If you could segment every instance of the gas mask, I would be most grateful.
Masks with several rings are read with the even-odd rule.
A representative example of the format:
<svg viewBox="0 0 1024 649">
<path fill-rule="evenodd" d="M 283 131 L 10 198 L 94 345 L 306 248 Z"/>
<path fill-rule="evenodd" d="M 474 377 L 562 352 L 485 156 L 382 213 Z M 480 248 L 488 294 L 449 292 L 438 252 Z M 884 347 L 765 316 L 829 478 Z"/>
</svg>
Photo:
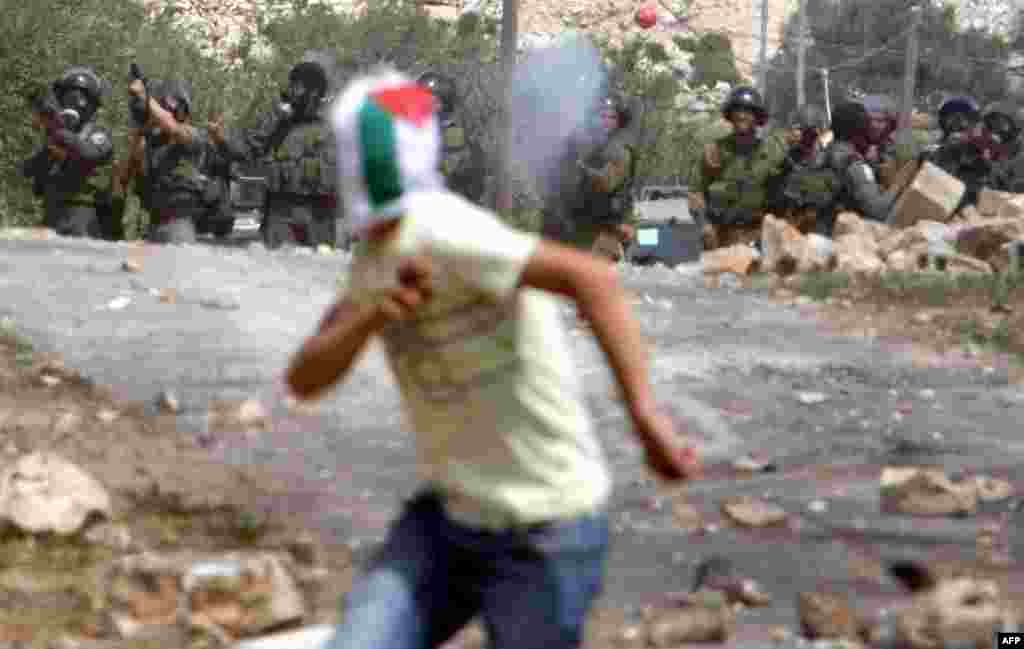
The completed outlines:
<svg viewBox="0 0 1024 649">
<path fill-rule="evenodd" d="M 281 95 L 281 100 L 277 108 L 279 113 L 284 117 L 289 119 L 310 114 L 317 105 L 320 98 L 320 92 L 315 88 L 309 86 L 301 79 L 293 79 L 287 89 Z"/>
<path fill-rule="evenodd" d="M 72 131 L 78 131 L 91 117 L 95 109 L 91 98 L 82 89 L 74 88 L 62 93 L 60 97 L 60 109 L 58 113 L 58 117 L 63 127 Z"/>
<path fill-rule="evenodd" d="M 978 121 L 971 116 L 962 112 L 958 112 L 947 116 L 941 125 L 948 134 L 958 133 L 966 131 L 973 127 Z"/>
</svg>

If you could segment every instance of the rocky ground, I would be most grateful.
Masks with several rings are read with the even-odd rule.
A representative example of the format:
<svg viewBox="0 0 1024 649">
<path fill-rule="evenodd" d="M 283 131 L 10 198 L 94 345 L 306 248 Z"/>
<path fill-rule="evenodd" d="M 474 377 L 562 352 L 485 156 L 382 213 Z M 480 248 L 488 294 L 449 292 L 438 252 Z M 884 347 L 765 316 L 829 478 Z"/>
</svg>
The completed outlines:
<svg viewBox="0 0 1024 649">
<path fill-rule="evenodd" d="M 0 444 L 5 453 L 0 515 L 11 522 L 0 546 L 1 640 L 46 643 L 59 636 L 77 637 L 78 646 L 132 646 L 119 636 L 157 629 L 180 635 L 152 646 L 214 645 L 291 626 L 330 622 L 351 573 L 411 489 L 412 440 L 401 429 L 396 396 L 380 350 L 372 348 L 350 380 L 311 412 L 293 410 L 283 401 L 278 378 L 292 350 L 314 325 L 345 269 L 346 255 L 207 246 L 166 247 L 79 241 L 23 234 L 0 243 L 0 317 L 9 318 L 3 351 Z M 1024 406 L 1012 340 L 984 334 L 939 337 L 961 313 L 992 314 L 975 287 L 939 305 L 933 287 L 886 294 L 891 287 L 816 277 L 799 281 L 722 274 L 709 283 L 697 267 L 622 270 L 653 352 L 655 386 L 668 408 L 700 423 L 708 469 L 703 480 L 676 489 L 657 485 L 645 473 L 598 350 L 569 308 L 566 313 L 592 410 L 616 474 L 614 541 L 605 594 L 591 630 L 590 646 L 680 646 L 701 636 L 744 647 L 798 642 L 801 634 L 860 636 L 859 617 L 882 642 L 887 634 L 911 635 L 914 616 L 895 613 L 910 603 L 919 619 L 1001 619 L 1014 610 L 1020 595 L 1018 499 L 1022 448 L 1017 433 Z M 985 582 L 944 580 L 912 598 L 885 566 L 909 558 L 924 562 L 944 579 L 957 571 L 995 578 L 993 593 Z M 78 521 L 82 530 L 68 538 L 29 532 L 49 501 L 65 526 Z M 704 586 L 723 593 L 686 605 L 682 596 L 708 564 L 714 568 Z M 1016 288 L 1001 298 L 996 314 L 1018 317 L 1024 301 Z M 58 485 L 87 484 L 92 495 L 70 508 Z M 883 466 L 937 466 L 942 473 L 884 473 Z M 57 455 L 96 479 L 88 481 L 40 451 Z M 454 644 L 480 645 L 479 635 L 469 632 Z"/>
</svg>

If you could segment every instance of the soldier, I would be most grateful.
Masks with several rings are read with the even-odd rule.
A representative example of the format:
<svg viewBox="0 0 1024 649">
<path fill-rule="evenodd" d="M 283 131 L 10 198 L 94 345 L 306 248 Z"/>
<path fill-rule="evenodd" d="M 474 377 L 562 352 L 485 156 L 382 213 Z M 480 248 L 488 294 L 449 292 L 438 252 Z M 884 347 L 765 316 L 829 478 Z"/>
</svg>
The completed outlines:
<svg viewBox="0 0 1024 649">
<path fill-rule="evenodd" d="M 195 222 L 214 206 L 221 205 L 223 185 L 211 177 L 218 155 L 230 155 L 231 149 L 219 124 L 213 123 L 209 129 L 192 126 L 193 108 L 190 85 L 184 79 L 150 83 L 149 90 L 143 80 L 135 79 L 129 84 L 131 121 L 129 132 L 129 158 L 122 167 L 120 186 L 126 189 L 133 177 L 139 179 L 142 208 L 149 214 L 149 228 L 146 234 L 147 240 L 157 243 L 194 243 L 196 238 Z"/>
<path fill-rule="evenodd" d="M 617 262 L 624 257 L 624 244 L 632 238 L 632 188 L 636 173 L 637 157 L 635 128 L 639 121 L 639 104 L 616 92 L 608 92 L 601 100 L 587 129 L 574 140 L 564 173 L 562 196 L 555 199 L 556 204 L 545 207 L 544 235 L 571 244 Z"/>
<path fill-rule="evenodd" d="M 1021 140 L 1021 134 L 1024 127 L 1024 107 L 1013 102 L 1005 101 L 996 103 L 986 108 L 984 112 L 983 122 L 1002 148 L 1002 159 L 997 162 L 990 183 L 994 189 L 1016 193 L 1024 192 L 1024 152 Z"/>
<path fill-rule="evenodd" d="M 978 104 L 971 97 L 955 97 L 946 101 L 940 109 L 939 120 L 943 135 L 941 144 L 928 155 L 927 159 L 964 182 L 966 189 L 958 209 L 976 203 L 981 188 L 989 184 L 995 170 L 994 166 L 1001 156 L 1001 147 L 985 124 Z"/>
<path fill-rule="evenodd" d="M 120 235 L 114 225 L 111 186 L 113 147 L 111 132 L 94 121 L 104 93 L 104 83 L 90 67 L 74 66 L 64 71 L 47 89 L 40 89 L 30 98 L 34 121 L 45 133 L 45 142 L 39 150 L 20 165 L 23 175 L 32 180 L 34 191 L 44 199 L 45 225 L 64 235 L 116 238 Z"/>
<path fill-rule="evenodd" d="M 472 141 L 468 139 L 457 110 L 458 96 L 455 81 L 450 77 L 434 72 L 427 72 L 420 76 L 416 82 L 429 88 L 437 101 L 442 139 L 442 153 L 441 170 L 449 189 L 478 204 L 482 199 L 485 188 L 485 172 L 482 150 Z"/>
<path fill-rule="evenodd" d="M 329 57 L 310 51 L 290 71 L 288 77 L 289 86 L 282 94 L 282 99 L 264 119 L 260 127 L 248 133 L 244 143 L 249 158 L 254 161 L 264 159 L 268 170 L 266 208 L 261 230 L 266 247 L 274 249 L 284 244 L 336 245 L 338 212 L 336 186 L 336 155 L 331 133 L 323 114 L 329 87 Z"/>
<path fill-rule="evenodd" d="M 834 173 L 824 165 L 825 146 L 821 141 L 828 125 L 827 115 L 821 107 L 814 105 L 806 105 L 792 111 L 783 139 L 788 148 L 781 173 L 771 184 L 769 206 L 783 218 L 805 233 L 813 231 L 818 219 L 818 210 L 830 207 L 838 187 Z"/>
<path fill-rule="evenodd" d="M 872 167 L 867 161 L 866 154 L 870 144 L 868 132 L 870 128 L 869 116 L 860 102 L 847 102 L 835 107 L 832 118 L 832 130 L 835 138 L 825 151 L 825 164 L 836 176 L 839 186 L 832 208 L 819 212 L 820 217 L 816 229 L 819 234 L 831 237 L 836 213 L 843 209 L 850 209 L 869 219 L 885 222 L 898 195 L 899 188 L 883 191 Z"/>
<path fill-rule="evenodd" d="M 704 247 L 709 249 L 741 242 L 751 243 L 759 239 L 759 228 L 769 195 L 771 182 L 781 174 L 786 151 L 778 138 L 762 138 L 757 130 L 767 122 L 767 110 L 758 91 L 751 87 L 739 86 L 732 90 L 721 109 L 722 116 L 733 125 L 733 133 L 704 145 L 703 154 L 690 170 L 690 211 L 704 221 Z"/>
</svg>

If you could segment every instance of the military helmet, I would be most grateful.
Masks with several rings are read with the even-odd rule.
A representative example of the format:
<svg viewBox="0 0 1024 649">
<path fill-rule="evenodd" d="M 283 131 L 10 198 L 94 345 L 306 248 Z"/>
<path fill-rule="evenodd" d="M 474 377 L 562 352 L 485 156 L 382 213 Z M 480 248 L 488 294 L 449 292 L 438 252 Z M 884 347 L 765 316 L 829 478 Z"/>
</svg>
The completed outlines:
<svg viewBox="0 0 1024 649">
<path fill-rule="evenodd" d="M 861 102 L 868 114 L 881 114 L 889 116 L 897 114 L 896 104 L 890 96 L 882 94 L 876 94 L 874 95 L 868 95 L 863 98 Z"/>
<path fill-rule="evenodd" d="M 53 89 L 58 95 L 68 90 L 77 89 L 83 91 L 98 107 L 101 103 L 104 89 L 103 83 L 95 71 L 88 67 L 82 66 L 73 66 L 64 71 L 53 84 Z"/>
<path fill-rule="evenodd" d="M 1009 101 L 995 102 L 985 108 L 983 120 L 987 128 L 1004 142 L 1009 142 L 1017 138 L 1024 126 L 1024 106 Z"/>
<path fill-rule="evenodd" d="M 303 60 L 291 68 L 288 76 L 289 82 L 300 81 L 307 86 L 315 91 L 318 91 L 321 96 L 326 96 L 328 88 L 328 77 L 326 68 L 321 62 L 314 60 Z"/>
<path fill-rule="evenodd" d="M 812 104 L 806 104 L 795 109 L 790 115 L 788 124 L 789 128 L 799 128 L 797 129 L 811 128 L 826 129 L 828 126 L 828 119 L 826 113 L 820 106 Z"/>
<path fill-rule="evenodd" d="M 439 112 L 443 115 L 447 115 L 454 112 L 457 99 L 457 89 L 454 79 L 446 75 L 436 72 L 431 71 L 423 74 L 417 79 L 417 83 L 426 87 L 431 91 L 438 103 Z"/>
<path fill-rule="evenodd" d="M 945 100 L 940 107 L 938 113 L 938 121 L 940 128 L 943 132 L 947 132 L 951 130 L 950 118 L 954 115 L 964 115 L 971 121 L 975 121 L 981 118 L 981 110 L 978 104 L 973 98 L 966 96 L 954 96 Z"/>
<path fill-rule="evenodd" d="M 754 113 L 760 123 L 763 123 L 767 117 L 767 110 L 760 94 L 755 88 L 747 86 L 738 86 L 731 91 L 723 105 L 721 111 L 722 115 L 729 120 L 729 113 L 738 110 L 747 110 Z"/>
<path fill-rule="evenodd" d="M 859 135 L 864 135 L 869 129 L 869 114 L 861 102 L 849 101 L 840 104 L 833 110 L 831 124 L 831 128 L 837 140 L 848 141 Z"/>
</svg>

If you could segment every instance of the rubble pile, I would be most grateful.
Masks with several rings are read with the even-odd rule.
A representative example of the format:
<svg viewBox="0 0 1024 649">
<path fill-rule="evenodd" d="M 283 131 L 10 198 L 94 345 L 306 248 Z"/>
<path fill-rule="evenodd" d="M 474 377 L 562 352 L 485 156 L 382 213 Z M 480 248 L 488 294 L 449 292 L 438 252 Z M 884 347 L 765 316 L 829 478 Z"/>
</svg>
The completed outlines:
<svg viewBox="0 0 1024 649">
<path fill-rule="evenodd" d="M 866 220 L 854 212 L 842 212 L 837 215 L 832 237 L 803 233 L 789 222 L 770 214 L 765 216 L 760 227 L 760 249 L 742 244 L 705 251 L 702 258 L 705 273 L 713 275 L 727 273 L 745 275 L 759 271 L 784 276 L 800 273 L 833 271 L 868 277 L 885 272 L 941 271 L 952 274 L 967 273 L 999 273 L 1011 270 L 1024 243 L 1024 194 L 1012 194 L 985 189 L 980 194 L 978 203 L 956 211 L 964 185 L 926 162 L 908 183 L 894 207 L 888 223 Z"/>
</svg>

